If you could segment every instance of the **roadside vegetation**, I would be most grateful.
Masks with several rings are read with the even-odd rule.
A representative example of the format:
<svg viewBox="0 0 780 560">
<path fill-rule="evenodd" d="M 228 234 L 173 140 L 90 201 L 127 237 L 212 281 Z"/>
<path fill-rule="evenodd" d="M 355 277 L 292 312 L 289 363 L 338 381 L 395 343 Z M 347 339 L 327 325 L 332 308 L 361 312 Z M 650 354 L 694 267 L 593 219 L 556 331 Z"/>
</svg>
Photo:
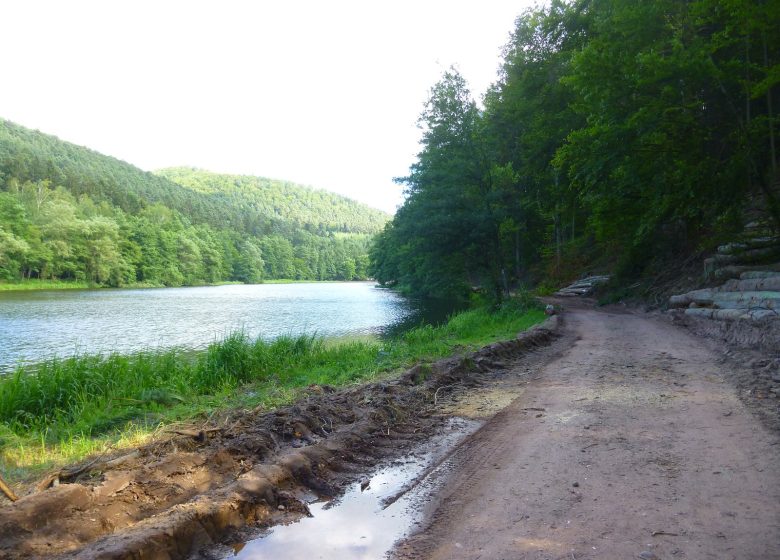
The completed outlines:
<svg viewBox="0 0 780 560">
<path fill-rule="evenodd" d="M 0 460 L 3 474 L 13 481 L 28 480 L 50 468 L 80 460 L 89 455 L 144 443 L 173 422 L 201 422 L 220 409 L 274 407 L 294 401 L 310 385 L 342 386 L 393 375 L 419 361 L 431 360 L 508 338 L 542 320 L 543 312 L 528 298 L 505 301 L 499 308 L 480 307 L 455 314 L 442 326 L 421 325 L 389 340 L 361 340 L 331 341 L 313 336 L 282 337 L 272 341 L 252 340 L 239 331 L 197 353 L 178 349 L 131 354 L 89 355 L 50 360 L 32 367 L 22 367 L 0 378 Z"/>
</svg>

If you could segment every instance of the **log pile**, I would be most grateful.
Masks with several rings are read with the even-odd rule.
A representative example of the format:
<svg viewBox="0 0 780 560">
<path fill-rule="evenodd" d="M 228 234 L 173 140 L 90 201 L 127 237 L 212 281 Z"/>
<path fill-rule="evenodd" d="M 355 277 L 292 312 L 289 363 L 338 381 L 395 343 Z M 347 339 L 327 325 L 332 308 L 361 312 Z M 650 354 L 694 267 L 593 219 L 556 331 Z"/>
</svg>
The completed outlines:
<svg viewBox="0 0 780 560">
<path fill-rule="evenodd" d="M 573 283 L 566 287 L 561 289 L 554 293 L 555 296 L 568 297 L 586 296 L 591 295 L 596 287 L 609 281 L 610 277 L 602 275 L 603 276 L 592 276 L 584 278 Z"/>
<path fill-rule="evenodd" d="M 780 272 L 780 240 L 771 228 L 768 219 L 759 219 L 748 224 L 740 241 L 725 244 L 718 247 L 716 254 L 704 261 L 704 277 L 706 282 L 741 278 L 742 274 L 754 272 Z"/>
<path fill-rule="evenodd" d="M 674 296 L 669 299 L 669 312 L 675 321 L 696 333 L 727 343 L 731 347 L 762 351 L 772 356 L 770 369 L 765 372 L 773 383 L 780 381 L 780 237 L 762 204 L 754 202 L 745 212 L 750 220 L 739 237 L 718 247 L 716 254 L 704 261 L 704 280 L 709 287 Z M 780 391 L 780 385 L 771 391 Z"/>
<path fill-rule="evenodd" d="M 760 270 L 742 272 L 738 279 L 732 279 L 717 287 L 695 290 L 684 294 L 671 296 L 668 307 L 689 316 L 720 320 L 753 320 L 774 319 L 780 317 L 780 272 L 774 271 Z"/>
<path fill-rule="evenodd" d="M 686 316 L 729 321 L 738 320 L 749 320 L 758 321 L 777 318 L 780 313 L 780 238 L 772 228 L 769 218 L 762 212 L 755 210 L 752 222 L 748 223 L 739 239 L 719 246 L 715 255 L 704 260 L 704 279 L 706 283 L 721 282 L 720 286 L 696 290 L 684 294 L 672 296 L 669 301 L 669 307 L 678 314 L 683 312 Z"/>
</svg>

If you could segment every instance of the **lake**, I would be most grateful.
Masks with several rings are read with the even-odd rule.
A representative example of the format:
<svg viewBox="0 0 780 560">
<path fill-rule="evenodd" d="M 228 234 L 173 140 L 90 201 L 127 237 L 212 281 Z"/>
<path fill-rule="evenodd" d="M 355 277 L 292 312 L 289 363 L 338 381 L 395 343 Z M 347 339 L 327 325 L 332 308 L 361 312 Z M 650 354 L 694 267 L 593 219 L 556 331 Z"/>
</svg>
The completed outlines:
<svg viewBox="0 0 780 560">
<path fill-rule="evenodd" d="M 202 348 L 233 331 L 242 330 L 253 338 L 272 339 L 282 335 L 314 334 L 325 337 L 346 337 L 396 332 L 424 320 L 435 321 L 447 314 L 445 310 L 412 302 L 371 282 L 340 282 L 217 286 L 182 288 L 71 290 L 0 292 L 0 371 L 6 371 L 21 363 L 33 363 L 55 356 L 117 352 L 122 353 L 167 347 Z"/>
</svg>

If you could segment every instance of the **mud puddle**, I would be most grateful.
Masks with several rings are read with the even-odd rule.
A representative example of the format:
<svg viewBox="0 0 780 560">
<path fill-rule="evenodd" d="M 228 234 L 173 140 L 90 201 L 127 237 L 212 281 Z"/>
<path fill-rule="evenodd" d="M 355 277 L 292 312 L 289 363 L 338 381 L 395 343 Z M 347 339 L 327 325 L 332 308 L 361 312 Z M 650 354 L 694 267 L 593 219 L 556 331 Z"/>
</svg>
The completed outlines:
<svg viewBox="0 0 780 560">
<path fill-rule="evenodd" d="M 398 540 L 406 535 L 422 517 L 422 504 L 429 493 L 434 489 L 447 467 L 447 460 L 453 450 L 469 435 L 473 433 L 483 424 L 479 421 L 462 418 L 451 418 L 436 441 L 429 441 L 409 454 L 374 472 L 370 477 L 354 483 L 341 497 L 330 501 L 316 501 L 308 504 L 311 516 L 289 525 L 273 527 L 266 536 L 234 546 L 235 558 L 250 560 L 297 558 L 352 560 L 373 560 L 384 557 Z"/>
</svg>

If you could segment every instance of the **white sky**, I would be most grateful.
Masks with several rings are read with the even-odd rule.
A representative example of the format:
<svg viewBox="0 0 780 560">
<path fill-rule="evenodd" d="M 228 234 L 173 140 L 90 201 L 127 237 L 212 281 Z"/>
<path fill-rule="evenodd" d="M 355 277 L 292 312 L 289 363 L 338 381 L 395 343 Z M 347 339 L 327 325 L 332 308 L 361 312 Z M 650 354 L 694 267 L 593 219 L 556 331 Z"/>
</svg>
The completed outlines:
<svg viewBox="0 0 780 560">
<path fill-rule="evenodd" d="M 402 188 L 392 183 L 392 177 L 405 175 L 419 148 L 416 121 L 430 88 L 448 66 L 456 63 L 478 98 L 495 79 L 502 47 L 507 41 L 515 19 L 532 0 L 482 0 L 478 1 L 408 0 L 194 1 L 190 0 L 68 1 L 5 0 L 0 2 L 0 116 L 129 162 L 147 170 L 182 164 L 227 173 L 262 175 L 331 190 L 391 212 L 402 201 Z"/>
</svg>

